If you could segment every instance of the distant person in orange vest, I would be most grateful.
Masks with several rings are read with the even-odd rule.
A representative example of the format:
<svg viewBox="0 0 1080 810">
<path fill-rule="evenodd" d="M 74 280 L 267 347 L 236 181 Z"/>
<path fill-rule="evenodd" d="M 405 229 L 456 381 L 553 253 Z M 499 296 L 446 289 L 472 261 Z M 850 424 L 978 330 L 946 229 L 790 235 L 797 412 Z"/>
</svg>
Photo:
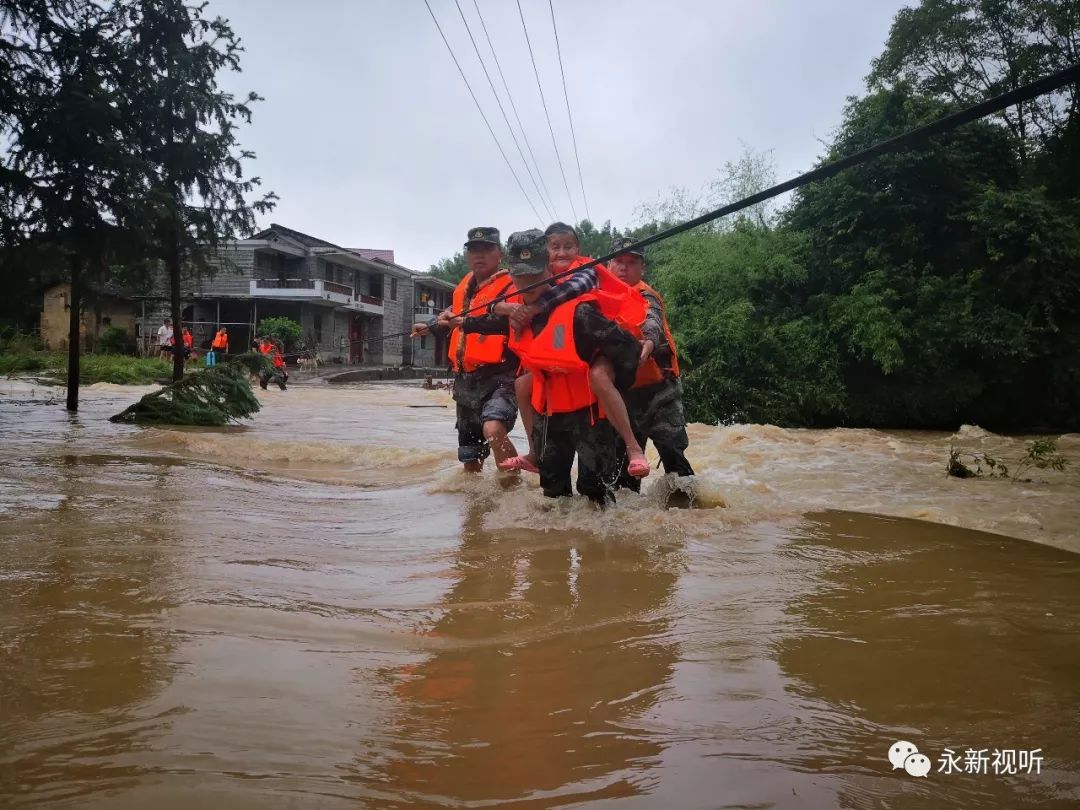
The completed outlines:
<svg viewBox="0 0 1080 810">
<path fill-rule="evenodd" d="M 229 345 L 227 329 L 221 326 L 217 331 L 212 341 L 211 346 L 212 350 L 217 354 L 224 355 L 228 353 Z"/>
<path fill-rule="evenodd" d="M 185 359 L 191 359 L 195 357 L 193 346 L 193 334 L 186 326 L 182 330 L 182 338 L 183 342 Z"/>
<path fill-rule="evenodd" d="M 651 438 L 658 452 L 665 471 L 681 477 L 694 476 L 694 471 L 684 455 L 689 443 L 686 428 L 686 419 L 682 399 L 682 388 L 676 347 L 666 316 L 666 309 L 661 295 L 644 281 L 645 261 L 644 251 L 627 238 L 615 238 L 612 250 L 622 252 L 609 262 L 611 271 L 622 280 L 642 293 L 649 305 L 648 314 L 636 334 L 642 346 L 641 358 L 633 386 L 624 395 L 638 441 L 643 445 Z M 632 476 L 624 469 L 619 484 L 635 491 L 640 491 L 640 480 Z"/>
<path fill-rule="evenodd" d="M 555 308 L 591 290 L 622 287 L 621 283 L 601 265 L 561 278 L 530 303 L 521 302 L 501 304 L 494 309 L 497 314 L 508 314 L 513 331 L 519 331 L 537 316 L 551 313 Z M 601 355 L 591 363 L 590 382 L 604 411 L 623 442 L 627 470 L 635 477 L 645 477 L 651 472 L 644 451 L 635 435 L 626 406 L 615 384 L 614 373 L 610 361 Z M 568 224 L 557 222 L 549 226 L 544 233 L 551 274 L 558 275 L 592 261 L 590 257 L 580 255 L 580 241 L 576 230 Z M 527 372 L 517 378 L 516 391 L 523 423 L 530 437 L 533 414 L 530 406 L 532 374 Z M 531 442 L 528 454 L 508 460 L 504 467 L 537 472 L 534 447 Z M 618 319 L 618 313 L 604 312 L 608 316 Z M 645 302 L 640 301 L 641 313 L 646 312 Z M 619 323 L 625 328 L 631 323 Z"/>
<path fill-rule="evenodd" d="M 618 469 L 616 435 L 604 415 L 590 379 L 590 364 L 603 357 L 610 363 L 617 389 L 628 388 L 634 382 L 640 350 L 635 338 L 602 312 L 606 308 L 614 312 L 599 289 L 579 296 L 531 320 L 521 331 L 511 330 L 508 317 L 495 314 L 463 320 L 462 327 L 466 334 L 509 332 L 508 347 L 520 357 L 522 367 L 533 375 L 531 403 L 536 414 L 532 438 L 543 495 L 553 498 L 572 495 L 571 470 L 576 454 L 578 467 L 576 490 L 598 504 L 613 502 Z M 544 233 L 536 229 L 513 234 L 508 241 L 509 272 L 518 291 L 538 283 L 542 286 L 521 293 L 524 303 L 532 304 L 543 294 L 543 282 L 552 276 Z M 624 284 L 623 302 L 633 301 Z"/>
<path fill-rule="evenodd" d="M 470 271 L 456 287 L 450 308 L 428 321 L 414 324 L 411 336 L 416 337 L 436 332 L 449 333 L 448 359 L 455 373 L 453 396 L 456 403 L 456 427 L 458 434 L 458 459 L 468 471 L 479 472 L 488 454 L 494 454 L 497 464 L 516 456 L 517 451 L 508 435 L 516 422 L 517 410 L 514 381 L 520 360 L 508 349 L 506 329 L 497 334 L 465 334 L 460 327 L 462 321 L 452 315 L 477 307 L 483 307 L 514 288 L 506 270 L 501 270 L 502 248 L 498 228 L 481 226 L 469 230 L 464 246 L 466 258 Z"/>
<path fill-rule="evenodd" d="M 281 390 L 286 390 L 286 384 L 288 377 L 283 353 L 270 336 L 264 336 L 259 339 L 257 346 L 259 352 L 270 359 L 272 363 L 272 370 L 263 371 L 260 375 L 260 387 L 266 390 L 270 381 L 276 382 Z"/>
</svg>

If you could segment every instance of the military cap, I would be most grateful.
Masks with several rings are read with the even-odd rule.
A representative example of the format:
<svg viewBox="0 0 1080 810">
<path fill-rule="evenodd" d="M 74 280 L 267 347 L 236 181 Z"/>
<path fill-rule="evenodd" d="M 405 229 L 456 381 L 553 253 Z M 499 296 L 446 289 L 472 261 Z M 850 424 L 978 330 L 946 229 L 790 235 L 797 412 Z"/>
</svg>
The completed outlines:
<svg viewBox="0 0 1080 810">
<path fill-rule="evenodd" d="M 635 255 L 644 259 L 645 255 L 645 249 L 636 246 L 636 241 L 626 237 L 617 237 L 613 240 L 612 251 L 614 253 Z"/>
<path fill-rule="evenodd" d="M 548 257 L 544 233 L 536 228 L 511 234 L 507 242 L 509 275 L 513 276 L 535 275 L 544 271 L 548 263 Z"/>
<path fill-rule="evenodd" d="M 485 226 L 477 226 L 468 231 L 465 244 L 466 248 L 474 244 L 488 244 L 501 247 L 500 237 L 500 233 L 497 228 Z"/>
</svg>

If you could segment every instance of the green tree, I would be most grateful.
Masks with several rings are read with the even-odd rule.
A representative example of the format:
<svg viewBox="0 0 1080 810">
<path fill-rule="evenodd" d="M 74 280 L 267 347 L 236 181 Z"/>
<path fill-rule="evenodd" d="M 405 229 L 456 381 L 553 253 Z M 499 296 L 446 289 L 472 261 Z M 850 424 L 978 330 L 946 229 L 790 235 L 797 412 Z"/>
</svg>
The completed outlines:
<svg viewBox="0 0 1080 810">
<path fill-rule="evenodd" d="M 294 350 L 301 341 L 303 333 L 301 324 L 288 317 L 263 318 L 258 325 L 258 334 L 268 336 L 281 343 L 286 351 Z"/>
<path fill-rule="evenodd" d="M 428 274 L 446 281 L 456 284 L 470 272 L 463 252 L 459 251 L 449 258 L 445 258 L 428 268 Z"/>
<path fill-rule="evenodd" d="M 79 405 L 80 317 L 87 274 L 101 281 L 111 254 L 122 250 L 130 235 L 123 227 L 138 186 L 139 166 L 130 154 L 116 90 L 130 80 L 120 69 L 119 49 L 123 18 L 117 7 L 79 1 L 46 3 L 29 0 L 3 0 L 0 6 L 0 135 L 7 146 L 0 161 L 3 176 L 2 211 L 5 249 L 26 251 L 49 250 L 62 254 L 71 286 L 66 408 L 75 412 Z"/>
<path fill-rule="evenodd" d="M 172 322 L 180 324 L 180 282 L 185 271 L 196 274 L 214 272 L 221 261 L 221 244 L 254 229 L 255 214 L 271 210 L 277 197 L 271 192 L 249 202 L 261 179 L 244 175 L 244 164 L 255 155 L 239 146 L 237 131 L 241 123 L 251 123 L 251 105 L 260 98 L 254 92 L 239 100 L 218 86 L 218 75 L 222 70 L 240 71 L 240 41 L 226 19 L 206 17 L 206 4 L 193 6 L 181 0 L 140 0 L 122 3 L 127 22 L 124 58 L 125 70 L 140 79 L 125 86 L 120 105 L 129 127 L 129 145 L 143 164 L 145 181 L 140 214 L 149 250 L 163 264 L 169 279 Z M 181 379 L 185 368 L 181 341 L 175 342 L 173 380 Z"/>
<path fill-rule="evenodd" d="M 1080 6 L 1073 0 L 923 0 L 917 7 L 902 9 L 895 17 L 884 52 L 875 60 L 869 78 L 872 89 L 891 87 L 903 81 L 918 93 L 965 106 L 1008 91 L 1077 62 L 1080 37 Z M 1014 137 L 1014 144 L 1024 159 L 1034 146 L 1052 136 L 1080 114 L 1080 88 L 1070 86 L 1054 94 L 1046 95 L 1005 110 L 1000 116 Z"/>
</svg>

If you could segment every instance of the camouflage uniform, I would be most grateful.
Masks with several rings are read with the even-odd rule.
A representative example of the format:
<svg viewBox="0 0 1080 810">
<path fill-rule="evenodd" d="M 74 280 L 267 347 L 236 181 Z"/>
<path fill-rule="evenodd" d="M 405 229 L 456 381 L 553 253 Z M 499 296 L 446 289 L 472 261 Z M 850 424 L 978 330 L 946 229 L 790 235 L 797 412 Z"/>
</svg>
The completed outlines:
<svg viewBox="0 0 1080 810">
<path fill-rule="evenodd" d="M 688 446 L 685 412 L 682 401 L 682 384 L 678 378 L 671 378 L 651 386 L 632 389 L 623 395 L 633 427 L 635 436 L 643 448 L 648 440 L 652 441 L 658 452 L 665 472 L 683 476 L 693 476 L 694 472 L 684 453 Z M 619 479 L 619 486 L 640 492 L 641 480 L 626 473 L 627 460 L 623 457 L 622 462 L 623 469 Z"/>
<path fill-rule="evenodd" d="M 470 373 L 459 373 L 455 379 L 453 395 L 456 405 L 456 427 L 458 434 L 458 458 L 460 462 L 484 461 L 490 453 L 490 448 L 484 438 L 483 425 L 485 421 L 499 421 L 505 425 L 507 432 L 511 431 L 516 423 L 517 405 L 514 382 L 518 360 L 514 357 L 508 361 L 489 368 L 482 368 Z"/>
<path fill-rule="evenodd" d="M 534 446 L 538 448 L 538 463 L 541 487 L 545 497 L 569 496 L 573 494 L 570 475 L 575 453 L 578 465 L 576 490 L 598 505 L 614 502 L 615 483 L 618 476 L 617 435 L 606 419 L 596 419 L 592 409 L 587 408 L 572 412 L 547 415 L 537 414 L 533 434 Z"/>
<path fill-rule="evenodd" d="M 684 453 L 688 446 L 685 412 L 682 401 L 682 380 L 666 372 L 666 379 L 653 385 L 624 391 L 623 396 L 637 441 L 644 448 L 648 439 L 652 441 L 658 452 L 665 472 L 683 476 L 693 476 L 694 472 Z M 644 337 L 654 343 L 653 355 L 663 367 L 670 359 L 671 347 L 666 345 L 663 329 L 663 308 L 659 299 L 647 290 L 642 292 L 649 304 L 649 311 L 642 329 Z M 618 485 L 636 492 L 640 491 L 641 481 L 627 473 L 628 459 L 625 454 L 625 448 L 622 452 L 621 469 Z M 644 257 L 644 249 L 634 248 L 630 239 L 620 238 L 615 240 L 613 248 Z"/>
<path fill-rule="evenodd" d="M 456 405 L 456 428 L 458 435 L 458 458 L 461 463 L 482 462 L 490 455 L 490 447 L 484 438 L 483 424 L 488 421 L 498 421 L 504 424 L 508 433 L 516 425 L 517 405 L 514 382 L 519 363 L 518 358 L 508 351 L 503 362 L 495 365 L 483 366 L 472 372 L 456 372 L 453 395 Z M 500 232 L 497 228 L 481 226 L 469 230 L 464 247 L 468 248 L 470 244 L 489 244 L 501 247 Z M 468 309 L 476 289 L 471 288 L 466 292 L 465 301 Z M 435 317 L 428 321 L 429 330 L 438 331 Z"/>
</svg>

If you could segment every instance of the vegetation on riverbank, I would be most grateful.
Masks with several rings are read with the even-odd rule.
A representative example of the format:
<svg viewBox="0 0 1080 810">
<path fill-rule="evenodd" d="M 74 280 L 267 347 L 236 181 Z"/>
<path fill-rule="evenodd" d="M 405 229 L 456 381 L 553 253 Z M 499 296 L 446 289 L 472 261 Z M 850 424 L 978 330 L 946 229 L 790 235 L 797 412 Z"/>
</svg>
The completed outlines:
<svg viewBox="0 0 1080 810">
<path fill-rule="evenodd" d="M 82 384 L 91 384 L 100 382 L 131 385 L 152 384 L 169 379 L 172 365 L 156 358 L 141 358 L 123 355 L 103 354 L 91 354 L 81 357 L 79 379 Z M 54 381 L 59 385 L 65 384 L 67 377 L 67 353 L 41 351 L 0 352 L 0 375 L 27 374 Z"/>
</svg>

